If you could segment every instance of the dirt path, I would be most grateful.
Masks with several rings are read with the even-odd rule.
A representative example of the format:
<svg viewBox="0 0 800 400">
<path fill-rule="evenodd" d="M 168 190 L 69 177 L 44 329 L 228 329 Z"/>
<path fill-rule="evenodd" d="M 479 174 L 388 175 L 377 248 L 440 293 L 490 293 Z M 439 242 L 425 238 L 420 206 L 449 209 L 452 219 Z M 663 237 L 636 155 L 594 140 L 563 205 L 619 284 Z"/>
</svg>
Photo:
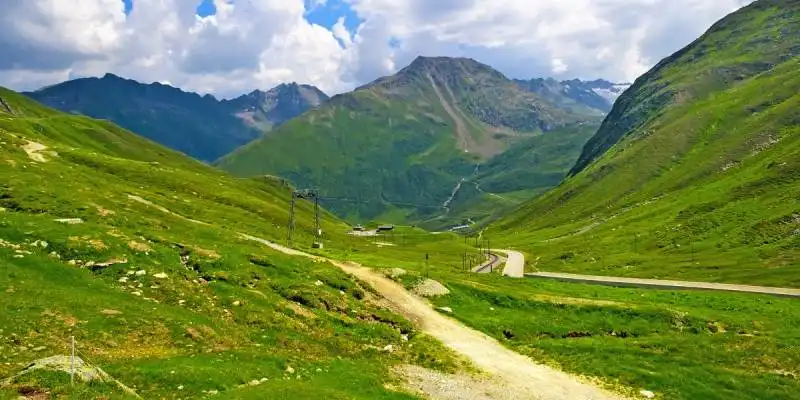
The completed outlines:
<svg viewBox="0 0 800 400">
<path fill-rule="evenodd" d="M 491 250 L 493 251 L 507 254 L 508 256 L 502 275 L 517 278 L 521 278 L 525 277 L 524 271 L 525 259 L 523 254 L 517 251 L 511 250 L 505 250 L 500 249 L 496 250 Z"/>
<path fill-rule="evenodd" d="M 327 260 L 351 275 L 373 286 L 377 292 L 391 304 L 393 310 L 409 318 L 422 330 L 440 341 L 453 350 L 469 358 L 478 367 L 491 374 L 497 390 L 489 391 L 496 394 L 489 398 L 496 400 L 529 399 L 554 400 L 578 400 L 623 399 L 621 397 L 553 368 L 535 363 L 530 359 L 508 349 L 494 339 L 436 311 L 424 300 L 412 294 L 397 283 L 371 270 L 352 263 L 344 263 Z M 309 257 L 318 260 L 326 260 L 321 257 L 311 255 L 242 233 L 243 238 L 261 243 L 273 249 L 292 255 Z M 438 398 L 470 398 L 469 391 L 458 397 L 435 397 Z M 437 395 L 434 391 L 428 395 Z"/>
<path fill-rule="evenodd" d="M 632 278 L 601 276 L 546 272 L 537 272 L 533 273 L 525 274 L 525 277 L 551 279 L 573 282 L 587 283 L 616 286 L 668 289 L 699 289 L 723 291 L 757 293 L 793 297 L 800 297 L 800 289 L 728 284 L 700 282 Z"/>
</svg>

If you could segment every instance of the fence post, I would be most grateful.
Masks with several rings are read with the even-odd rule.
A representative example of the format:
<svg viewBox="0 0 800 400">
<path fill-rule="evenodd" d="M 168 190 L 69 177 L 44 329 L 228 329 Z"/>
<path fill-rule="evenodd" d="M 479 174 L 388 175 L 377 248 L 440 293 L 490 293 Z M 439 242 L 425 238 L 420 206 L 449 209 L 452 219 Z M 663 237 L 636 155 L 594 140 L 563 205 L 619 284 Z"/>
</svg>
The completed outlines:
<svg viewBox="0 0 800 400">
<path fill-rule="evenodd" d="M 74 336 L 70 336 L 71 346 L 70 370 L 71 384 L 74 384 L 74 370 L 75 348 L 75 343 Z"/>
</svg>

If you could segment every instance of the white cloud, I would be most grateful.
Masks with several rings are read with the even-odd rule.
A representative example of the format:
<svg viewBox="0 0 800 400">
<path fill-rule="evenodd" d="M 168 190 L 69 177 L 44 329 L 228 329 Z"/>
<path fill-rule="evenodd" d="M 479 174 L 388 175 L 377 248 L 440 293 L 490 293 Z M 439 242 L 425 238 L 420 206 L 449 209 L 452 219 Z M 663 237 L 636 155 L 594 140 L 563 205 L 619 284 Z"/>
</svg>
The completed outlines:
<svg viewBox="0 0 800 400">
<path fill-rule="evenodd" d="M 4 12 L 0 17 L 0 83 L 17 89 L 31 89 L 74 77 L 113 73 L 148 82 L 168 81 L 185 89 L 230 96 L 291 81 L 314 84 L 329 92 L 342 91 L 395 71 L 419 55 L 468 56 L 489 64 L 512 77 L 601 78 L 630 82 L 660 60 L 696 38 L 715 21 L 751 0 L 436 0 L 215 0 L 216 15 L 201 18 L 194 13 L 200 0 L 134 0 L 134 10 L 126 17 L 120 0 L 5 0 Z M 363 22 L 355 32 L 348 32 L 343 17 L 330 29 L 308 23 L 305 16 L 332 1 L 346 1 Z"/>
</svg>

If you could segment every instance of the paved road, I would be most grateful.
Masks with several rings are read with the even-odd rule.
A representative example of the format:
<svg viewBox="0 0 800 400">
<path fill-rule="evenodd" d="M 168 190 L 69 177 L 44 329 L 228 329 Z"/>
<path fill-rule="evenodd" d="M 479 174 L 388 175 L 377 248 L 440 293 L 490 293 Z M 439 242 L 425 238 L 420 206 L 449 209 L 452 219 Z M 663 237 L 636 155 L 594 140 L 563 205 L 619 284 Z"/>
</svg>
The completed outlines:
<svg viewBox="0 0 800 400">
<path fill-rule="evenodd" d="M 524 271 L 525 259 L 523 254 L 517 251 L 511 250 L 507 250 L 499 249 L 497 250 L 493 250 L 491 251 L 504 253 L 508 255 L 508 259 L 507 260 L 503 271 L 503 275 L 516 278 L 524 278 Z"/>
<path fill-rule="evenodd" d="M 490 254 L 489 260 L 486 262 L 474 268 L 473 268 L 472 272 L 485 274 L 493 272 L 494 270 L 502 261 L 498 255 L 494 254 Z"/>
<path fill-rule="evenodd" d="M 648 288 L 673 289 L 698 289 L 724 291 L 756 293 L 792 297 L 800 297 L 800 289 L 729 284 L 667 280 L 628 278 L 604 276 L 599 276 L 559 273 L 544 272 L 533 273 L 525 274 L 526 277 L 535 278 L 552 279 L 564 281 L 588 283 L 612 286 L 637 287 Z"/>
</svg>

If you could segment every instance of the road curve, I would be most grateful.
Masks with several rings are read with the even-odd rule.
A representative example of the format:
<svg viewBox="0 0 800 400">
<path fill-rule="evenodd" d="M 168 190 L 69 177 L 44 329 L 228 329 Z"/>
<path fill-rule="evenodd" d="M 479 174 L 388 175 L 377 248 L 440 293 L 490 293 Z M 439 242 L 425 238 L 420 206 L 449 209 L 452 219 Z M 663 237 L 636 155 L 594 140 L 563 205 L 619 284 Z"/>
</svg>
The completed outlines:
<svg viewBox="0 0 800 400">
<path fill-rule="evenodd" d="M 800 289 L 744 285 L 701 282 L 649 279 L 629 278 L 619 277 L 586 275 L 548 272 L 525 273 L 525 277 L 534 278 L 551 279 L 570 282 L 574 282 L 614 286 L 647 288 L 668 289 L 694 289 L 752 293 L 773 295 L 791 297 L 800 297 Z"/>
<path fill-rule="evenodd" d="M 503 275 L 515 278 L 522 278 L 525 276 L 524 271 L 525 259 L 523 254 L 517 251 L 501 249 L 491 251 L 496 252 L 505 253 L 508 257 L 503 271 Z"/>
</svg>

